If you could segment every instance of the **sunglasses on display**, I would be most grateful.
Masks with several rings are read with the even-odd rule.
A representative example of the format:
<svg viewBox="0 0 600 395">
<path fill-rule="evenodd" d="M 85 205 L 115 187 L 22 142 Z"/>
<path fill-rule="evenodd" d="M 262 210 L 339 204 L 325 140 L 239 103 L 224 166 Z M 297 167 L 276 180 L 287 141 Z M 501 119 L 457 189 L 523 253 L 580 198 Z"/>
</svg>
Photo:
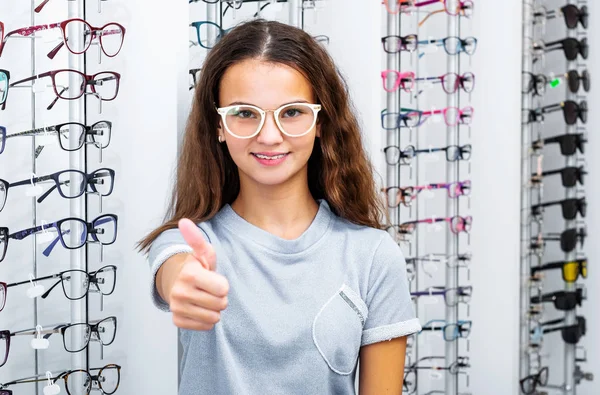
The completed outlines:
<svg viewBox="0 0 600 395">
<path fill-rule="evenodd" d="M 0 179 L 0 212 L 2 211 L 7 199 L 9 189 L 20 186 L 30 186 L 33 188 L 39 187 L 41 196 L 37 199 L 37 203 L 42 203 L 53 191 L 57 190 L 62 198 L 69 199 L 78 198 L 87 192 L 101 196 L 109 196 L 113 191 L 115 171 L 107 168 L 102 168 L 88 174 L 77 170 L 66 170 L 57 172 L 49 175 L 38 177 L 34 177 L 13 183 Z M 44 192 L 43 188 L 40 184 L 45 185 L 54 184 Z"/>
<path fill-rule="evenodd" d="M 98 217 L 89 223 L 81 219 L 72 217 L 63 219 L 52 223 L 30 228 L 9 234 L 9 229 L 5 227 L 0 227 L 0 263 L 4 260 L 7 250 L 9 239 L 21 240 L 31 235 L 35 234 L 39 237 L 43 237 L 42 241 L 49 241 L 50 243 L 43 252 L 44 256 L 48 257 L 59 241 L 65 249 L 77 249 L 82 247 L 88 243 L 93 243 L 103 245 L 111 245 L 116 241 L 117 233 L 117 224 L 118 216 L 111 214 L 105 214 Z M 91 236 L 91 240 L 87 239 Z"/>
<path fill-rule="evenodd" d="M 544 114 L 560 111 L 562 110 L 565 121 L 567 125 L 574 125 L 577 123 L 577 119 L 580 119 L 583 124 L 587 123 L 587 118 L 588 108 L 587 101 L 584 100 L 579 103 L 571 100 L 549 105 L 535 109 L 529 111 L 528 122 L 544 122 Z"/>
<path fill-rule="evenodd" d="M 553 88 L 558 87 L 561 83 L 561 81 L 566 81 L 569 89 L 571 93 L 578 93 L 580 86 L 583 86 L 584 92 L 589 92 L 591 85 L 591 78 L 588 70 L 583 70 L 580 75 L 577 70 L 571 70 L 563 74 L 555 76 L 551 79 L 549 79 L 548 84 Z"/>
<path fill-rule="evenodd" d="M 386 92 L 394 92 L 400 87 L 406 92 L 412 91 L 415 81 L 415 72 L 401 72 L 394 70 L 385 70 L 381 72 L 381 76 L 383 84 L 383 87 Z"/>
<path fill-rule="evenodd" d="M 475 84 L 475 75 L 469 71 L 461 75 L 454 73 L 447 73 L 443 75 L 434 77 L 424 77 L 415 79 L 416 82 L 423 82 L 431 84 L 440 84 L 445 93 L 450 94 L 457 92 L 459 88 L 462 88 L 465 93 L 470 93 L 473 91 Z"/>
<path fill-rule="evenodd" d="M 418 36 L 414 34 L 410 34 L 405 36 L 393 35 L 382 37 L 381 41 L 383 46 L 383 50 L 387 53 L 397 53 L 402 51 L 413 52 L 417 49 L 418 45 Z"/>
<path fill-rule="evenodd" d="M 536 266 L 531 268 L 531 275 L 534 276 L 537 272 L 556 269 L 562 269 L 562 277 L 565 282 L 570 283 L 576 282 L 580 275 L 583 278 L 587 278 L 587 259 L 583 258 L 578 260 L 568 261 L 561 261 L 548 263 L 540 266 Z"/>
<path fill-rule="evenodd" d="M 469 303 L 471 298 L 472 292 L 472 287 L 470 286 L 461 287 L 453 288 L 448 288 L 441 286 L 434 286 L 425 291 L 411 292 L 411 296 L 415 297 L 426 296 L 443 296 L 445 304 L 450 307 L 458 305 L 460 303 Z"/>
<path fill-rule="evenodd" d="M 121 25 L 115 22 L 108 23 L 101 27 L 95 27 L 90 25 L 87 21 L 77 18 L 75 18 L 56 23 L 32 26 L 18 29 L 5 33 L 4 23 L 0 22 L 0 57 L 8 39 L 17 35 L 24 37 L 32 36 L 36 32 L 58 28 L 61 30 L 62 42 L 55 47 L 47 54 L 48 58 L 53 59 L 60 50 L 65 47 L 73 54 L 81 54 L 87 51 L 96 38 L 102 51 L 108 57 L 115 57 L 120 51 L 123 44 L 125 32 L 125 28 Z"/>
<path fill-rule="evenodd" d="M 563 187 L 568 188 L 575 187 L 579 183 L 580 185 L 584 185 L 584 175 L 589 174 L 584 170 L 584 166 L 574 167 L 576 166 L 571 166 L 560 169 L 545 171 L 540 174 L 533 174 L 531 179 L 532 183 L 541 183 L 543 177 L 560 174 Z"/>
<path fill-rule="evenodd" d="M 545 24 L 546 20 L 554 19 L 558 18 L 562 15 L 567 28 L 572 29 L 576 29 L 579 22 L 583 28 L 587 30 L 589 15 L 588 8 L 585 4 L 580 8 L 573 4 L 569 4 L 557 9 L 548 10 L 544 7 L 543 7 L 535 11 L 533 15 L 535 24 Z"/>
<path fill-rule="evenodd" d="M 536 237 L 532 237 L 533 240 L 531 246 L 532 249 L 544 250 L 543 249 L 547 241 L 559 241 L 561 250 L 566 253 L 573 251 L 577 246 L 577 242 L 580 242 L 580 247 L 583 247 L 585 238 L 587 237 L 587 231 L 585 227 L 580 228 L 574 228 L 568 229 L 560 233 L 556 233 L 540 234 Z"/>
<path fill-rule="evenodd" d="M 109 146 L 111 138 L 112 123 L 109 121 L 99 121 L 90 126 L 87 126 L 81 123 L 71 122 L 10 134 L 8 135 L 5 127 L 0 126 L 0 155 L 4 151 L 7 139 L 17 137 L 29 137 L 55 135 L 62 150 L 67 151 L 75 151 L 80 149 L 86 144 L 91 144 L 101 150 Z"/>
<path fill-rule="evenodd" d="M 453 341 L 459 338 L 465 338 L 469 336 L 471 329 L 472 321 L 468 320 L 460 320 L 455 323 L 448 323 L 444 320 L 430 320 L 422 326 L 421 334 L 423 330 L 424 331 L 442 331 L 444 340 L 447 341 Z"/>
<path fill-rule="evenodd" d="M 300 137 L 309 133 L 316 125 L 318 112 L 323 108 L 318 104 L 300 103 L 290 103 L 273 110 L 265 110 L 253 105 L 238 105 L 216 108 L 218 114 L 220 115 L 226 130 L 229 134 L 237 138 L 244 139 L 254 138 L 261 130 L 265 122 L 267 112 L 272 112 L 277 126 L 282 133 L 289 137 Z"/>
<path fill-rule="evenodd" d="M 577 316 L 577 323 L 570 325 L 562 325 L 548 328 L 548 326 L 564 323 L 565 319 L 558 319 L 540 323 L 539 326 L 531 330 L 531 333 L 535 335 L 534 337 L 540 337 L 540 331 L 541 335 L 558 331 L 561 331 L 561 335 L 564 342 L 568 344 L 577 344 L 581 338 L 586 334 L 587 328 L 585 316 Z"/>
<path fill-rule="evenodd" d="M 564 39 L 545 43 L 546 42 L 534 43 L 533 50 L 536 57 L 535 61 L 540 58 L 546 53 L 562 49 L 567 60 L 572 61 L 576 60 L 579 54 L 584 59 L 588 59 L 589 49 L 587 38 L 583 38 L 580 40 L 569 37 Z"/>
<path fill-rule="evenodd" d="M 420 40 L 418 42 L 418 46 L 434 44 L 436 46 L 443 46 L 445 51 L 449 55 L 457 55 L 463 52 L 468 55 L 472 55 L 475 53 L 477 45 L 477 39 L 471 36 L 463 39 L 459 37 L 455 36 L 450 36 L 442 39 Z M 422 53 L 418 56 L 422 56 L 426 53 Z"/>
<path fill-rule="evenodd" d="M 532 149 L 537 150 L 542 149 L 545 144 L 558 143 L 560 147 L 561 154 L 564 156 L 569 156 L 574 155 L 578 150 L 582 155 L 584 152 L 585 143 L 587 143 L 587 139 L 585 138 L 583 133 L 576 133 L 570 134 L 556 136 L 547 138 L 542 140 L 538 140 L 532 143 Z"/>
<path fill-rule="evenodd" d="M 0 368 L 7 362 L 10 351 L 10 338 L 16 336 L 33 336 L 42 339 L 47 340 L 54 334 L 61 334 L 63 339 L 63 345 L 66 351 L 72 353 L 76 353 L 82 351 L 88 347 L 90 340 L 100 342 L 103 346 L 107 346 L 113 343 L 116 333 L 117 321 L 116 317 L 112 316 L 91 324 L 86 323 L 66 324 L 58 325 L 51 329 L 44 329 L 41 325 L 34 328 L 13 332 L 8 330 L 0 331 Z"/>
<path fill-rule="evenodd" d="M 5 387 L 27 383 L 40 383 L 47 382 L 50 386 L 57 385 L 57 392 L 50 393 L 65 393 L 69 395 L 88 395 L 95 390 L 100 392 L 104 395 L 110 395 L 115 393 L 119 387 L 121 366 L 114 364 L 109 364 L 99 368 L 92 368 L 88 370 L 78 369 L 65 371 L 55 376 L 48 372 L 8 382 L 0 385 L 0 395 Z"/>
<path fill-rule="evenodd" d="M 198 42 L 198 44 L 194 42 L 190 42 L 191 45 L 200 45 L 203 48 L 208 49 L 212 49 L 216 43 L 232 29 L 222 29 L 220 25 L 210 21 L 195 21 L 188 26 L 195 28 Z"/>
<path fill-rule="evenodd" d="M 574 309 L 577 305 L 582 307 L 583 295 L 583 288 L 579 288 L 575 291 L 559 291 L 538 296 L 532 296 L 530 300 L 532 304 L 547 303 L 553 303 L 556 309 L 563 311 L 568 311 Z"/>
<path fill-rule="evenodd" d="M 33 81 L 40 80 L 46 77 L 50 77 L 52 84 L 47 86 L 53 88 L 56 97 L 46 109 L 50 111 L 59 99 L 70 100 L 77 100 L 85 94 L 94 95 L 102 101 L 111 101 L 115 99 L 119 90 L 120 74 L 115 72 L 100 72 L 92 75 L 88 75 L 72 69 L 60 69 L 51 71 L 14 82 L 9 85 L 11 88 L 23 83 Z M 90 85 L 91 93 L 86 92 L 86 87 Z M 6 106 L 6 100 L 2 105 L 2 111 Z M 26 87 L 31 87 L 35 89 L 35 85 Z"/>
<path fill-rule="evenodd" d="M 472 216 L 468 216 L 464 217 L 460 216 L 455 216 L 453 217 L 433 217 L 431 218 L 418 220 L 405 222 L 398 225 L 399 233 L 402 234 L 413 234 L 418 224 L 435 224 L 441 222 L 448 222 L 451 232 L 455 234 L 458 234 L 462 232 L 469 233 L 472 225 Z"/>
<path fill-rule="evenodd" d="M 531 395 L 535 393 L 538 386 L 546 386 L 548 382 L 548 376 L 549 372 L 548 367 L 543 367 L 538 373 L 529 375 L 524 378 L 520 380 L 520 384 L 521 390 L 525 395 Z"/>
<path fill-rule="evenodd" d="M 382 188 L 381 191 L 386 193 L 386 196 L 388 207 L 393 208 L 398 207 L 401 203 L 408 208 L 412 202 L 416 198 L 419 193 L 426 190 L 446 189 L 449 198 L 456 198 L 460 196 L 470 195 L 471 183 L 470 179 L 462 182 L 442 183 L 432 183 L 427 185 L 401 188 L 399 187 L 392 187 Z"/>
<path fill-rule="evenodd" d="M 107 265 L 96 271 L 90 273 L 77 269 L 63 271 L 52 275 L 36 278 L 31 275 L 29 280 L 13 283 L 0 283 L 0 311 L 2 311 L 6 304 L 8 288 L 23 285 L 29 285 L 39 289 L 39 295 L 42 299 L 46 299 L 50 295 L 51 291 L 61 284 L 65 297 L 69 300 L 79 300 L 86 296 L 90 291 L 90 284 L 94 285 L 92 291 L 106 296 L 111 295 L 115 288 L 116 282 L 116 273 L 117 267 L 113 265 Z M 42 284 L 35 284 L 39 281 L 51 280 L 58 279 L 47 291 Z"/>
<path fill-rule="evenodd" d="M 533 205 L 531 209 L 532 215 L 537 217 L 542 215 L 545 207 L 557 205 L 561 206 L 563 218 L 566 220 L 574 220 L 577 216 L 578 211 L 582 217 L 586 217 L 587 206 L 586 197 L 580 198 L 569 198 L 561 200 L 547 202 Z"/>
</svg>

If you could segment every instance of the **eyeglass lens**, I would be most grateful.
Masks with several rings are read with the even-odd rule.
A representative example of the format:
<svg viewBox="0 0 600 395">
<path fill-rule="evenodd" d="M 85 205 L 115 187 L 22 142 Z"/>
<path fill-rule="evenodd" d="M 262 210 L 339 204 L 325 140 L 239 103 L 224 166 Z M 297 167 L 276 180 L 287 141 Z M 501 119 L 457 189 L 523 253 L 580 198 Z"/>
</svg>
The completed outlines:
<svg viewBox="0 0 600 395">
<path fill-rule="evenodd" d="M 5 305 L 6 301 L 7 289 L 5 284 L 4 283 L 0 283 L 0 311 L 2 311 Z"/>
<path fill-rule="evenodd" d="M 562 270 L 563 280 L 566 282 L 575 282 L 581 273 L 583 278 L 587 278 L 587 261 L 571 261 L 573 262 L 568 262 L 563 265 Z"/>
<path fill-rule="evenodd" d="M 0 104 L 3 104 L 6 100 L 6 99 L 8 92 L 8 85 L 9 80 L 8 76 L 5 72 L 1 71 L 0 72 Z"/>
<path fill-rule="evenodd" d="M 314 126 L 316 119 L 316 115 L 312 108 L 304 103 L 286 105 L 280 110 L 276 118 L 276 122 L 284 133 L 292 136 L 305 134 Z M 232 107 L 225 115 L 225 124 L 229 131 L 235 135 L 241 137 L 246 137 L 254 135 L 261 128 L 265 121 L 265 116 L 254 107 L 244 105 Z"/>
<path fill-rule="evenodd" d="M 68 49 L 75 54 L 80 54 L 89 49 L 91 43 L 94 38 L 98 38 L 101 47 L 106 56 L 112 57 L 116 56 L 119 52 L 122 46 L 124 38 L 124 32 L 122 27 L 117 24 L 113 23 L 108 24 L 100 30 L 94 30 L 87 22 L 80 20 L 71 20 L 64 25 L 65 42 Z"/>
<path fill-rule="evenodd" d="M 70 70 L 58 71 L 53 77 L 53 81 L 58 97 L 68 100 L 76 99 L 82 96 L 85 91 L 85 87 L 89 84 L 84 74 Z M 109 72 L 102 72 L 94 76 L 94 81 L 92 87 L 94 92 L 98 94 L 102 100 L 111 100 L 116 97 L 118 84 L 118 79 L 116 74 Z"/>
</svg>

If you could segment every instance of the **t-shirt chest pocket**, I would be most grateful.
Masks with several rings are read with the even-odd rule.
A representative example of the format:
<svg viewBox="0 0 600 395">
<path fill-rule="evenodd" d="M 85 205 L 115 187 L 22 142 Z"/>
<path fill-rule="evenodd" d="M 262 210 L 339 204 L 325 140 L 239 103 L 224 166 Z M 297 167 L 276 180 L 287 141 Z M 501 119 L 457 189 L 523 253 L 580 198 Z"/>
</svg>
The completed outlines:
<svg viewBox="0 0 600 395">
<path fill-rule="evenodd" d="M 368 315 L 368 308 L 359 295 L 344 283 L 341 288 L 325 303 L 315 317 L 313 324 L 313 339 L 317 348 L 331 370 L 341 375 L 348 375 L 354 370 L 360 349 L 363 328 Z"/>
</svg>

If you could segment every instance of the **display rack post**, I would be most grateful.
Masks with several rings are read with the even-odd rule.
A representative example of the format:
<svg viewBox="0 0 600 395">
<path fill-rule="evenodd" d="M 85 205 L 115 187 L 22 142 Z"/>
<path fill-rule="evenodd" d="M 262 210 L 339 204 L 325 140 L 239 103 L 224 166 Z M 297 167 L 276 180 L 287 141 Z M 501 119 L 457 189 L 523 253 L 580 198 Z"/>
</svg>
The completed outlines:
<svg viewBox="0 0 600 395">
<path fill-rule="evenodd" d="M 445 366 L 449 366 L 456 362 L 458 354 L 458 338 L 453 341 L 447 341 L 445 344 Z M 458 255 L 458 235 L 452 232 L 446 226 L 446 256 L 453 256 Z M 456 374 L 451 374 L 449 370 L 446 370 L 445 379 L 445 395 L 457 395 L 458 391 L 458 382 Z M 447 15 L 447 36 L 452 37 L 460 37 L 459 16 Z M 456 288 L 458 285 L 458 267 L 453 268 L 447 267 L 446 272 L 446 289 Z M 446 178 L 447 182 L 458 181 L 458 161 L 446 161 Z M 458 136 L 458 125 L 453 126 L 447 126 L 446 133 L 446 146 L 458 145 L 459 141 Z M 447 323 L 458 323 L 458 305 L 454 306 L 446 306 L 445 319 Z M 460 54 L 453 56 L 447 56 L 447 73 L 459 73 L 459 60 Z M 446 204 L 446 217 L 453 217 L 458 214 L 458 199 L 447 199 Z M 447 108 L 458 107 L 458 89 L 457 92 L 452 94 L 447 95 Z"/>
<path fill-rule="evenodd" d="M 289 6 L 289 24 L 296 27 L 301 28 L 301 14 L 300 10 L 302 9 L 302 0 L 288 0 Z"/>
<path fill-rule="evenodd" d="M 519 340 L 520 348 L 520 378 L 530 375 L 530 363 L 526 345 L 528 344 L 530 336 L 530 323 L 527 318 L 531 297 L 529 280 L 531 271 L 531 256 L 530 251 L 531 229 L 530 215 L 531 199 L 531 190 L 529 186 L 529 180 L 531 176 L 531 158 L 530 151 L 532 127 L 528 122 L 522 122 L 521 141 L 521 220 L 521 245 L 520 249 L 521 263 L 521 275 L 520 310 L 519 314 L 520 332 Z M 533 5 L 530 0 L 523 0 L 523 22 L 522 85 L 522 92 L 528 92 L 524 85 L 526 73 L 533 72 L 533 62 L 532 55 L 529 49 L 530 41 L 534 34 L 533 23 Z M 522 111 L 532 108 L 532 96 L 528 93 L 522 93 Z"/>
</svg>

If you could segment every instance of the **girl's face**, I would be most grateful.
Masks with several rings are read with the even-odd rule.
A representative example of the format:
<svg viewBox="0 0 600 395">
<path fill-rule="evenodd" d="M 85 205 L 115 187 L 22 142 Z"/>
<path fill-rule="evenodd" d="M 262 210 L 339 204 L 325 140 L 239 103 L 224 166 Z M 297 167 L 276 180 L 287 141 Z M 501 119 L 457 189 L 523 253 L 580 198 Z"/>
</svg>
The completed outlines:
<svg viewBox="0 0 600 395">
<path fill-rule="evenodd" d="M 275 121 L 273 112 L 267 112 L 264 124 L 257 136 L 246 139 L 237 138 L 226 131 L 221 118 L 219 135 L 223 137 L 233 160 L 238 167 L 241 184 L 251 182 L 265 186 L 273 186 L 283 184 L 302 177 L 306 178 L 308 160 L 313 150 L 316 136 L 320 136 L 319 125 L 314 126 L 306 135 L 298 137 L 289 137 L 281 132 Z M 265 110 L 275 110 L 286 104 L 295 103 L 315 103 L 312 87 L 303 75 L 293 68 L 280 64 L 269 63 L 254 59 L 249 59 L 233 65 L 225 71 L 219 87 L 219 107 L 226 107 L 234 105 L 252 105 Z M 235 115 L 236 122 L 251 122 L 255 115 L 248 110 Z M 294 116 L 298 116 L 298 111 L 292 108 L 283 110 L 279 119 L 290 122 Z M 233 120 L 227 124 L 233 124 Z"/>
</svg>

